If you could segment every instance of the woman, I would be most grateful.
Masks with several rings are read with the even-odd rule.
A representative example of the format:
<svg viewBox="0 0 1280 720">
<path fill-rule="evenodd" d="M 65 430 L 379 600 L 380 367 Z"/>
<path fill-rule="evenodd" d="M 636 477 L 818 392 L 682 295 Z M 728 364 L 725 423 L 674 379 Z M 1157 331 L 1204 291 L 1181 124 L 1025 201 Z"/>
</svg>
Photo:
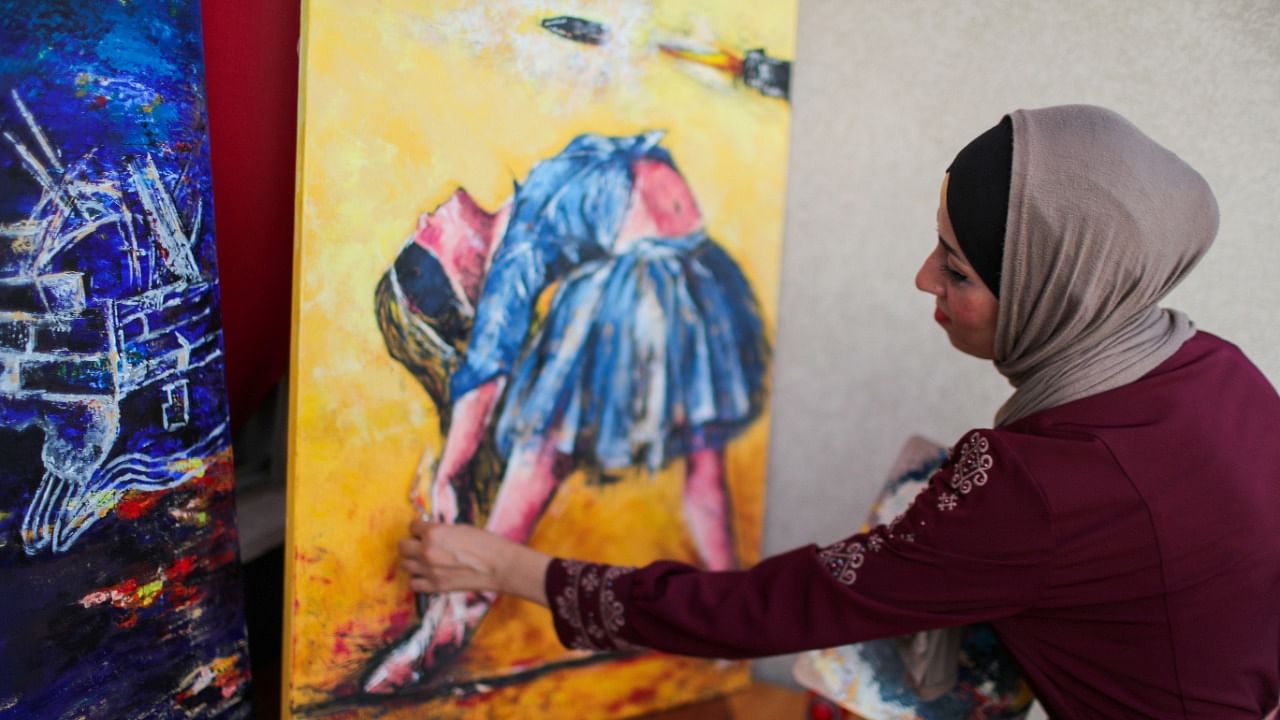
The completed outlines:
<svg viewBox="0 0 1280 720">
<path fill-rule="evenodd" d="M 599 481 L 632 465 L 657 470 L 680 458 L 685 464 L 684 515 L 700 559 L 709 570 L 735 568 L 723 448 L 762 411 L 768 350 L 754 294 L 736 263 L 707 235 L 694 196 L 655 132 L 629 137 L 579 136 L 557 155 L 536 164 L 509 203 L 490 215 L 460 189 L 424 220 L 375 291 L 379 323 L 390 353 L 416 375 L 438 408 L 447 439 L 438 466 L 421 471 L 413 499 L 437 521 L 475 523 L 512 542 L 525 543 L 556 488 L 578 465 L 588 465 Z M 386 693 L 420 681 L 463 647 L 492 604 L 494 594 L 483 592 L 436 594 L 429 599 L 420 626 L 376 661 L 361 685 L 367 693 Z M 539 296 L 554 285 L 547 312 L 531 332 Z"/>
<path fill-rule="evenodd" d="M 1192 327 L 1186 316 L 1155 305 L 1203 256 L 1217 230 L 1217 207 L 1208 185 L 1194 170 L 1115 113 L 1092 106 L 1067 106 L 1015 112 L 960 153 L 944 181 L 939 213 L 939 243 L 916 276 L 917 287 L 936 297 L 935 318 L 958 350 L 991 360 L 1016 389 L 997 414 L 995 428 L 968 431 L 911 507 L 894 521 L 823 548 L 809 546 L 766 560 L 748 571 L 709 573 L 666 561 L 635 570 L 550 558 L 472 530 L 417 522 L 401 545 L 402 561 L 418 590 L 480 588 L 513 593 L 551 606 L 561 640 L 577 648 L 640 645 L 682 654 L 734 657 L 767 655 L 978 622 L 990 622 L 1053 718 L 1260 718 L 1275 708 L 1280 692 L 1280 442 L 1280 397 L 1237 347 Z"/>
</svg>

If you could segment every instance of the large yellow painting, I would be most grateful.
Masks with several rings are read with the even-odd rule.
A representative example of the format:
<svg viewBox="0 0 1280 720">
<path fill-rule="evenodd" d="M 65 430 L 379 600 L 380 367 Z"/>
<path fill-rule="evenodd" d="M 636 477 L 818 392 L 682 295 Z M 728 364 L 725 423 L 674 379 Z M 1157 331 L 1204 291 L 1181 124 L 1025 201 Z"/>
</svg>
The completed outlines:
<svg viewBox="0 0 1280 720">
<path fill-rule="evenodd" d="M 294 339 L 291 385 L 285 711 L 290 717 L 629 717 L 741 688 L 747 681 L 747 666 L 642 652 L 588 653 L 562 647 L 547 610 L 521 600 L 478 593 L 415 596 L 397 565 L 396 545 L 415 516 L 478 524 L 554 555 L 635 565 L 666 557 L 718 570 L 752 564 L 759 557 L 769 417 L 768 395 L 785 193 L 795 0 L 491 0 L 311 0 L 304 6 Z"/>
</svg>

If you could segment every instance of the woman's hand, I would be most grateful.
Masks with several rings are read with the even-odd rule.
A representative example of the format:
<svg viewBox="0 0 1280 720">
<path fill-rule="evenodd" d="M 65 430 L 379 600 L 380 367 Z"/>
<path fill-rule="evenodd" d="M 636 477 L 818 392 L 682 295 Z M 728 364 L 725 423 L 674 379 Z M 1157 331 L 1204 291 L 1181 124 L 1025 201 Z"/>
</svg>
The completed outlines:
<svg viewBox="0 0 1280 720">
<path fill-rule="evenodd" d="M 547 604 L 544 583 L 545 572 L 551 558 L 547 555 L 474 526 L 446 524 L 415 520 L 410 526 L 410 537 L 399 542 L 400 565 L 410 576 L 410 586 L 415 592 L 426 593 L 465 591 L 498 592 L 512 594 L 543 605 Z"/>
</svg>

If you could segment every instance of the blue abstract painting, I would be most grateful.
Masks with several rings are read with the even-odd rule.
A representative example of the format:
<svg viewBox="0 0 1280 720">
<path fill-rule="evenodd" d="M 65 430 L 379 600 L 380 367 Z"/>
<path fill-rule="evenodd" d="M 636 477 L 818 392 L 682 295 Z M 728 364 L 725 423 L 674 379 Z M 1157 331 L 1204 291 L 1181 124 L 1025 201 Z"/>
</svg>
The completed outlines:
<svg viewBox="0 0 1280 720">
<path fill-rule="evenodd" d="M 192 0 L 0 0 L 0 593 L 0 718 L 235 718 L 247 716 L 248 661 L 242 605 L 212 215 L 199 2 Z"/>
</svg>

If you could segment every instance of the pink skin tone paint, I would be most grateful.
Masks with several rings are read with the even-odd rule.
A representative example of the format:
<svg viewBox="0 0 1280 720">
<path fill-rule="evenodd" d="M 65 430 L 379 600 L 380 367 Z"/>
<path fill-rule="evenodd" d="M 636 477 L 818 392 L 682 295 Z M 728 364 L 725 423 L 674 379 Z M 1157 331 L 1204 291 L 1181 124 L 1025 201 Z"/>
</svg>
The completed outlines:
<svg viewBox="0 0 1280 720">
<path fill-rule="evenodd" d="M 473 307 L 478 301 L 491 256 L 505 230 L 510 208 L 510 202 L 503 205 L 496 213 L 490 214 L 478 206 L 465 189 L 460 188 L 431 213 L 424 213 L 419 219 L 413 238 L 414 242 L 435 254 L 456 287 L 460 289 Z"/>
<path fill-rule="evenodd" d="M 422 216 L 413 240 L 436 254 L 457 288 L 461 289 L 475 307 L 490 261 L 506 228 L 510 202 L 493 214 L 487 213 L 461 188 L 432 213 Z M 418 630 L 391 653 L 365 684 L 367 693 L 390 692 L 416 679 L 418 672 L 462 647 L 494 601 L 495 594 L 474 592 L 433 595 Z M 455 523 L 459 513 L 456 485 L 466 481 L 465 470 L 479 446 L 506 381 L 501 376 L 455 399 L 450 427 L 438 466 L 430 482 L 421 474 L 413 494 L 414 503 L 425 512 L 429 496 L 430 517 L 437 522 Z M 549 441 L 514 450 L 484 528 L 512 541 L 525 544 L 557 487 L 573 468 Z M 674 168 L 655 160 L 638 160 L 633 166 L 635 176 L 629 206 L 616 242 L 618 250 L 648 237 L 685 235 L 701 229 L 703 221 L 689 186 Z M 682 502 L 685 519 L 702 563 L 710 570 L 736 568 L 722 450 L 704 449 L 689 453 Z"/>
</svg>

